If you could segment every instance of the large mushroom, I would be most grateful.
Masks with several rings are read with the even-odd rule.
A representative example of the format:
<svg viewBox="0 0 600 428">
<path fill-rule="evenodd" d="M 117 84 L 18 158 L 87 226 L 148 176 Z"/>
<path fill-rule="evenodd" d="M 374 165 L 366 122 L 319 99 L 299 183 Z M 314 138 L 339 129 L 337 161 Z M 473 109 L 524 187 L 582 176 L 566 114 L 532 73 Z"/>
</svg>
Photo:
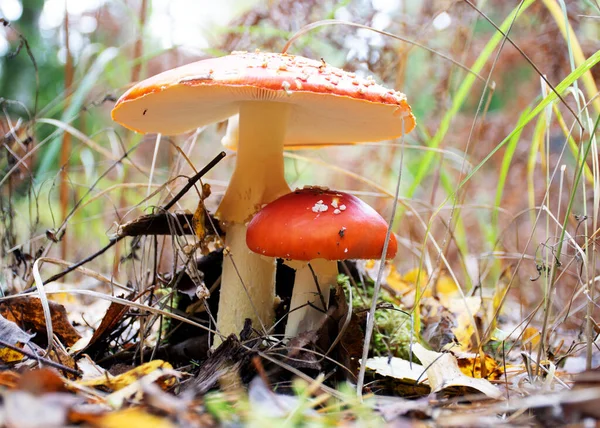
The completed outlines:
<svg viewBox="0 0 600 428">
<path fill-rule="evenodd" d="M 284 178 L 283 151 L 285 145 L 301 146 L 338 144 L 385 140 L 398 137 L 414 128 L 415 120 L 404 94 L 383 87 L 370 78 L 364 79 L 319 61 L 286 54 L 234 52 L 230 55 L 196 62 L 161 73 L 137 84 L 121 96 L 112 112 L 113 119 L 130 129 L 144 133 L 179 134 L 239 114 L 239 137 L 236 166 L 229 185 L 217 211 L 218 218 L 226 225 L 227 245 L 232 256 L 224 259 L 217 327 L 221 334 L 239 333 L 246 318 L 251 318 L 254 326 L 271 325 L 273 319 L 274 281 L 275 264 L 248 250 L 245 242 L 246 224 L 259 208 L 290 191 Z"/>
<path fill-rule="evenodd" d="M 281 197 L 267 205 L 256 214 L 248 225 L 247 232 L 247 245 L 253 251 L 261 255 L 305 262 L 299 265 L 295 263 L 291 266 L 297 268 L 285 335 L 291 338 L 302 332 L 317 328 L 322 319 L 329 297 L 330 287 L 336 284 L 338 272 L 337 261 L 349 259 L 369 259 L 378 258 L 382 255 L 388 227 L 387 223 L 375 210 L 358 198 L 350 194 L 318 187 L 304 187 Z M 393 258 L 397 250 L 397 242 L 395 236 L 391 234 L 385 258 Z"/>
</svg>

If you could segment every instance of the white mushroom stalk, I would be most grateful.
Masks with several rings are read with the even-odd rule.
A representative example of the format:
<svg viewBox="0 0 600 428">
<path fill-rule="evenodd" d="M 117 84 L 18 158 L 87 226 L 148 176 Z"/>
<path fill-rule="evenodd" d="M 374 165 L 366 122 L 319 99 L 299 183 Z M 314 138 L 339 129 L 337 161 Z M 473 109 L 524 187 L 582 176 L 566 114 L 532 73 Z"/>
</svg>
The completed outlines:
<svg viewBox="0 0 600 428">
<path fill-rule="evenodd" d="M 217 214 L 227 227 L 226 243 L 232 258 L 225 257 L 217 325 L 222 334 L 239 333 L 246 318 L 251 318 L 255 328 L 270 326 L 273 319 L 273 296 L 274 260 L 269 262 L 249 253 L 244 243 L 245 222 L 249 221 L 256 209 L 290 191 L 283 176 L 283 145 L 305 147 L 313 145 L 342 144 L 378 141 L 395 138 L 415 128 L 415 120 L 404 94 L 377 84 L 372 77 L 364 78 L 319 61 L 298 56 L 257 52 L 236 52 L 222 57 L 203 60 L 166 71 L 136 84 L 120 97 L 111 113 L 114 120 L 137 132 L 176 135 L 229 118 L 239 113 L 240 127 L 236 170 Z M 235 127 L 231 127 L 225 139 L 231 147 L 236 141 Z M 301 259 L 308 260 L 325 256 Z"/>
<path fill-rule="evenodd" d="M 300 333 L 317 329 L 326 317 L 331 287 L 336 285 L 338 272 L 337 260 L 314 259 L 308 263 L 285 263 L 296 269 L 295 281 L 289 311 L 285 333 L 285 337 L 295 337 Z"/>
<path fill-rule="evenodd" d="M 261 326 L 271 327 L 274 317 L 275 277 L 275 259 L 267 259 L 250 251 L 246 244 L 246 223 L 261 206 L 291 191 L 284 178 L 283 146 L 290 106 L 282 103 L 246 101 L 241 104 L 239 119 L 239 142 L 235 169 L 229 185 L 217 212 L 218 218 L 226 224 L 227 253 L 224 258 L 219 307 L 217 321 L 217 329 L 222 335 L 239 334 L 246 318 L 252 319 L 253 328 L 260 330 Z"/>
</svg>

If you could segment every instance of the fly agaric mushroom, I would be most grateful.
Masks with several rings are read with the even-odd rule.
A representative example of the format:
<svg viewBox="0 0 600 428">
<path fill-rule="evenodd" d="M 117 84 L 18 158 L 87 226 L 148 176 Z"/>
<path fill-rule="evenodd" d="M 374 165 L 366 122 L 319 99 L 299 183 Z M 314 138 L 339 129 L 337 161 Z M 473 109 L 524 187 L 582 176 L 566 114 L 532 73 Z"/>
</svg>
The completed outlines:
<svg viewBox="0 0 600 428">
<path fill-rule="evenodd" d="M 112 112 L 113 119 L 130 129 L 144 133 L 179 134 L 239 114 L 239 137 L 235 170 L 216 214 L 226 226 L 228 248 L 235 260 L 235 266 L 229 256 L 224 259 L 217 327 L 221 334 L 239 333 L 247 317 L 257 326 L 262 319 L 267 326 L 273 321 L 274 280 L 275 262 L 266 260 L 248 250 L 245 242 L 246 224 L 261 206 L 291 191 L 284 178 L 283 149 L 285 145 L 302 146 L 378 141 L 395 138 L 414 129 L 415 120 L 404 94 L 376 84 L 372 78 L 364 79 L 319 61 L 286 54 L 257 52 L 235 52 L 230 55 L 196 62 L 164 72 L 139 83 L 127 91 L 117 102 Z"/>
<path fill-rule="evenodd" d="M 317 285 L 309 267 L 305 264 L 297 269 L 286 329 L 286 336 L 290 337 L 317 327 L 327 308 L 323 306 L 322 302 L 328 303 L 330 286 L 336 283 L 338 272 L 337 261 L 348 259 L 371 259 L 381 257 L 388 228 L 386 221 L 371 207 L 353 195 L 317 187 L 306 187 L 283 196 L 268 204 L 255 215 L 248 225 L 246 240 L 248 247 L 257 254 L 297 261 L 309 262 L 316 277 Z M 397 242 L 395 236 L 391 234 L 386 254 L 386 258 L 393 258 L 397 250 Z"/>
</svg>

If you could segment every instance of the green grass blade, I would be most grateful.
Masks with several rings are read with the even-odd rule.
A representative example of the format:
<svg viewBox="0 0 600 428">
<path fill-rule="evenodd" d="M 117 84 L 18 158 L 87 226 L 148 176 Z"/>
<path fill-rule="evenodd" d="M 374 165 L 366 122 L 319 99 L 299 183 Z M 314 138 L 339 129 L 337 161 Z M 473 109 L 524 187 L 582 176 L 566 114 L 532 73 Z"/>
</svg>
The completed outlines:
<svg viewBox="0 0 600 428">
<path fill-rule="evenodd" d="M 444 116 L 436 133 L 428 143 L 429 147 L 438 148 L 450 128 L 451 122 L 455 115 L 459 112 L 466 100 L 476 79 L 475 74 L 467 74 L 454 96 L 450 110 Z M 471 68 L 474 73 L 479 73 L 483 68 L 504 36 L 499 31 L 492 36 Z M 432 152 L 425 155 L 420 168 L 407 192 L 407 197 L 412 197 L 422 181 L 434 168 L 431 167 L 435 154 Z M 521 6 L 514 9 L 511 13 L 504 21 L 500 27 L 502 31 L 506 33 L 515 19 L 519 17 L 535 0 L 525 0 Z"/>
<path fill-rule="evenodd" d="M 78 113 L 82 107 L 87 95 L 97 83 L 108 65 L 118 54 L 119 50 L 114 47 L 109 47 L 100 53 L 72 95 L 69 105 L 62 115 L 61 121 L 69 124 Z M 56 136 L 47 149 L 42 159 L 37 172 L 38 177 L 43 176 L 49 171 L 56 168 L 57 159 L 60 151 L 62 135 L 62 130 Z"/>
</svg>

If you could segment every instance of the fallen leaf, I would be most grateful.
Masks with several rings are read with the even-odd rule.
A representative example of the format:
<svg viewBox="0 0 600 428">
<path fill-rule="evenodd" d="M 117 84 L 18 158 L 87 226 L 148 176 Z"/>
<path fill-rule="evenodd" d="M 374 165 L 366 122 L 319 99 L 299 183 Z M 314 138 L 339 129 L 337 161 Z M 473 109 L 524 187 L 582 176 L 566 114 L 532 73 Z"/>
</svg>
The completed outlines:
<svg viewBox="0 0 600 428">
<path fill-rule="evenodd" d="M 427 380 L 427 374 L 424 367 L 421 365 L 401 358 L 395 357 L 390 358 L 386 357 L 373 357 L 366 360 L 366 367 L 371 370 L 375 371 L 379 375 L 392 377 L 401 380 L 405 380 L 417 382 L 422 382 Z"/>
<path fill-rule="evenodd" d="M 28 343 L 33 335 L 31 335 L 22 330 L 18 325 L 11 321 L 7 320 L 4 316 L 0 315 L 0 340 L 7 343 L 11 345 L 15 345 L 18 343 L 24 344 Z"/>
<path fill-rule="evenodd" d="M 121 322 L 123 317 L 129 308 L 128 306 L 115 302 L 111 302 L 98 328 L 97 328 L 87 344 L 76 353 L 80 355 L 87 352 L 93 356 L 103 350 L 102 345 L 108 337 Z M 126 298 L 129 299 L 131 295 Z"/>
<path fill-rule="evenodd" d="M 7 394 L 3 394 L 3 426 L 10 427 L 28 428 L 41 427 L 57 427 L 66 426 L 68 410 L 73 405 L 82 401 L 82 398 L 72 394 L 62 393 L 58 393 L 39 395 L 34 395 L 24 391 L 12 391 Z"/>
<path fill-rule="evenodd" d="M 7 320 L 14 322 L 22 328 L 26 329 L 30 329 L 38 333 L 46 334 L 46 325 L 42 305 L 39 298 L 26 296 L 28 297 L 17 297 L 3 302 L 0 306 L 0 314 L 4 316 Z M 53 301 L 49 301 L 53 331 L 66 346 L 70 346 L 79 340 L 80 335 L 70 323 L 64 306 Z"/>
<path fill-rule="evenodd" d="M 415 285 L 419 283 L 422 288 L 427 284 L 428 280 L 428 276 L 425 271 L 418 268 L 414 268 L 406 272 L 403 276 L 403 280 L 408 283 Z"/>
<path fill-rule="evenodd" d="M 51 352 L 46 356 L 51 360 L 58 363 L 63 366 L 67 367 L 74 370 L 76 372 L 78 372 L 78 368 L 73 357 L 70 355 L 63 349 L 59 347 L 56 347 L 51 350 Z M 69 379 L 74 380 L 79 377 L 74 373 L 64 372 L 64 376 Z"/>
<path fill-rule="evenodd" d="M 478 379 L 467 376 L 460 370 L 456 358 L 450 353 L 440 353 L 427 350 L 418 343 L 413 345 L 413 352 L 426 368 L 429 383 L 434 393 L 449 387 L 468 387 L 479 391 L 491 398 L 500 399 L 502 395 L 500 390 L 485 379 Z"/>
<path fill-rule="evenodd" d="M 385 281 L 396 293 L 402 294 L 410 292 L 414 289 L 413 285 L 407 282 L 397 270 L 394 265 L 390 265 L 388 273 L 386 277 Z"/>
<path fill-rule="evenodd" d="M 79 385 L 89 387 L 104 387 L 116 391 L 124 388 L 132 384 L 141 378 L 159 369 L 164 369 L 171 370 L 173 369 L 170 363 L 160 360 L 153 360 L 117 376 L 112 376 L 107 373 L 103 376 L 78 382 Z"/>
<path fill-rule="evenodd" d="M 455 337 L 461 351 L 469 351 L 473 348 L 474 342 L 473 337 L 475 333 L 475 326 L 473 322 L 473 318 L 478 313 L 481 308 L 481 298 L 477 296 L 470 296 L 466 297 L 455 297 L 442 302 L 455 317 L 455 326 L 451 329 Z"/>
<path fill-rule="evenodd" d="M 490 380 L 498 380 L 503 374 L 503 370 L 498 364 L 496 360 L 489 355 L 485 354 L 482 358 L 482 355 L 469 353 L 462 353 L 460 354 L 455 354 L 460 370 L 466 375 L 475 378 L 484 378 Z M 482 359 L 484 362 L 484 366 L 482 371 Z"/>
<path fill-rule="evenodd" d="M 441 297 L 444 296 L 455 296 L 458 292 L 458 285 L 454 281 L 449 275 L 441 274 L 435 285 L 436 289 L 437 295 Z"/>
<path fill-rule="evenodd" d="M 4 347 L 5 348 L 0 348 L 0 360 L 1 360 L 5 363 L 12 363 L 17 362 L 22 360 L 24 356 L 24 354 L 15 350 L 10 348 Z M 18 345 L 15 346 L 19 346 L 19 343 Z"/>
<path fill-rule="evenodd" d="M 528 349 L 532 350 L 536 349 L 539 343 L 541 338 L 539 330 L 534 327 L 528 326 L 523 332 L 521 339 L 522 344 Z"/>
<path fill-rule="evenodd" d="M 133 378 L 129 375 L 128 379 L 134 381 L 105 397 L 105 402 L 114 409 L 120 409 L 126 402 L 134 400 L 138 401 L 142 398 L 144 393 L 151 384 L 160 384 L 163 388 L 168 387 L 173 385 L 176 377 L 179 373 L 172 369 L 169 363 L 165 363 L 159 367 L 138 378 Z M 124 374 L 132 374 L 129 372 L 137 372 L 136 368 Z"/>
<path fill-rule="evenodd" d="M 124 410 L 108 413 L 98 418 L 94 421 L 96 426 L 104 428 L 118 428 L 141 427 L 168 428 L 176 426 L 167 419 L 150 414 L 139 408 L 130 408 Z"/>
<path fill-rule="evenodd" d="M 6 344 L 16 346 L 23 345 L 29 342 L 33 335 L 31 335 L 22 330 L 18 325 L 13 322 L 8 320 L 1 315 L 0 316 L 0 340 Z M 7 347 L 2 347 L 0 350 L 0 359 L 6 363 L 9 363 L 23 360 L 24 354 Z"/>
<path fill-rule="evenodd" d="M 5 387 L 9 389 L 14 389 L 16 388 L 21 375 L 18 372 L 8 371 L 0 371 L 0 386 Z"/>
<path fill-rule="evenodd" d="M 17 384 L 17 389 L 28 392 L 33 395 L 40 395 L 50 393 L 67 392 L 64 380 L 59 376 L 55 370 L 47 368 L 41 368 L 27 371 L 22 374 Z"/>
</svg>

